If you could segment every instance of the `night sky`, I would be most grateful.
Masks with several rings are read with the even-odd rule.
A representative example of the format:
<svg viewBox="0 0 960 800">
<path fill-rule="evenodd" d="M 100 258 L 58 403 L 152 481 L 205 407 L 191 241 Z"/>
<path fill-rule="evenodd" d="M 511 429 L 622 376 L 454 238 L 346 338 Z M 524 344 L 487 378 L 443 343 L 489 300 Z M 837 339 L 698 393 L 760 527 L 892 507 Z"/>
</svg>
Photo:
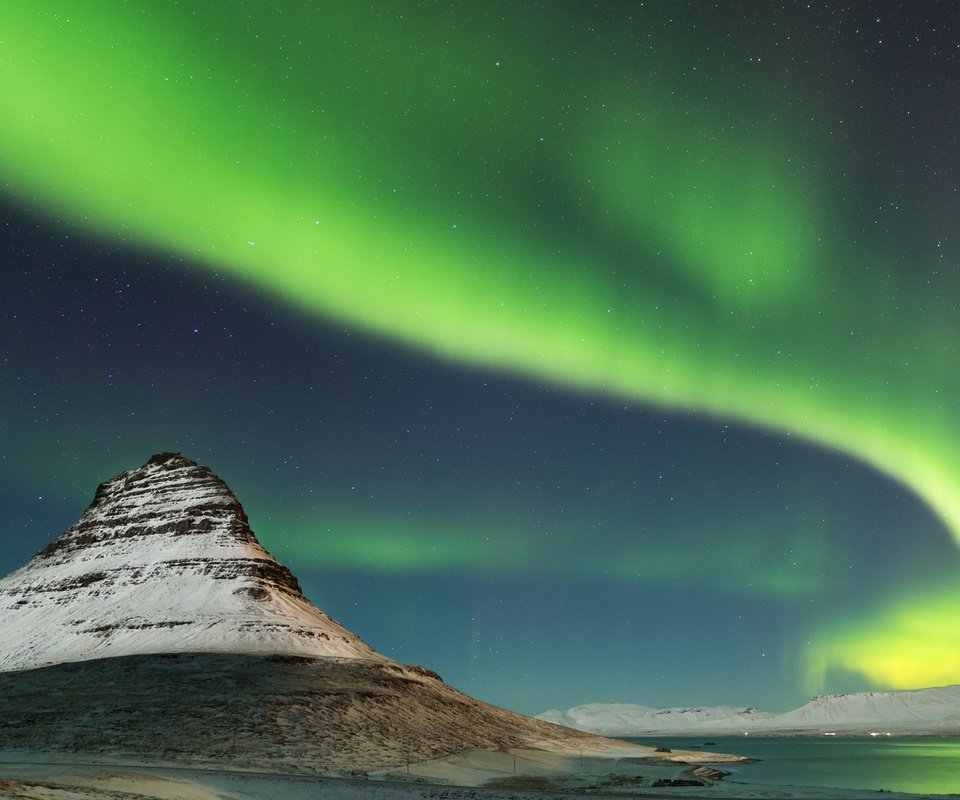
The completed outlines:
<svg viewBox="0 0 960 800">
<path fill-rule="evenodd" d="M 468 694 L 524 712 L 602 701 L 654 705 L 739 704 L 786 711 L 813 693 L 960 683 L 960 39 L 954 2 L 375 2 L 3 2 L 0 15 L 0 573 L 13 570 L 80 516 L 100 481 L 169 449 L 208 465 L 236 491 L 261 542 L 298 576 L 309 598 L 387 656 L 427 665 Z"/>
</svg>

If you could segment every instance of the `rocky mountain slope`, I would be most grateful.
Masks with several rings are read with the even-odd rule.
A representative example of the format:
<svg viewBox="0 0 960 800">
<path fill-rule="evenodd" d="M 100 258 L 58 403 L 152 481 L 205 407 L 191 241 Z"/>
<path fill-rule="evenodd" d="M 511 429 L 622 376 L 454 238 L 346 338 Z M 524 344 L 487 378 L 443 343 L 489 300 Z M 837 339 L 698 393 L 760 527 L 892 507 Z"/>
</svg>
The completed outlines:
<svg viewBox="0 0 960 800">
<path fill-rule="evenodd" d="M 602 749 L 605 739 L 542 722 L 474 700 L 445 684 L 439 677 L 424 668 L 384 661 L 276 655 L 265 656 L 201 653 L 117 657 L 60 664 L 45 668 L 0 674 L 0 694 L 4 712 L 0 717 L 0 747 L 103 754 L 156 762 L 231 763 L 248 768 L 328 774 L 366 773 L 444 757 L 467 750 L 533 747 L 569 753 Z M 650 755 L 638 747 L 638 756 Z"/>
<path fill-rule="evenodd" d="M 385 660 L 378 653 L 310 603 L 303 595 L 295 578 L 259 544 L 235 495 L 215 474 L 178 454 L 156 454 L 143 466 L 103 482 L 82 518 L 20 569 L 0 581 L 0 670 L 16 670 L 91 658 L 165 652 L 225 652 L 255 654 L 277 653 Z"/>
<path fill-rule="evenodd" d="M 638 736 L 647 734 L 696 733 L 731 734 L 821 734 L 830 733 L 845 734 L 960 735 L 960 685 L 925 689 L 837 694 L 817 696 L 800 708 L 781 714 L 759 711 L 753 708 L 736 709 L 728 707 L 680 708 L 659 710 L 640 705 L 620 704 L 586 704 L 563 711 L 551 710 L 538 715 L 540 719 L 604 735 Z"/>
</svg>

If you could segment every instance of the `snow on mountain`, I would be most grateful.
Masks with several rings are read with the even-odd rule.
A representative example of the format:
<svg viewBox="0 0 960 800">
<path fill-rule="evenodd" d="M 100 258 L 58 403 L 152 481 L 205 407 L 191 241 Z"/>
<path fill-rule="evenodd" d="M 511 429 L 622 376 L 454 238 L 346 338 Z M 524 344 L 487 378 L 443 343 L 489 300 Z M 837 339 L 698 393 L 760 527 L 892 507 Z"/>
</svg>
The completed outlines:
<svg viewBox="0 0 960 800">
<path fill-rule="evenodd" d="M 616 704 L 586 704 L 563 711 L 551 710 L 537 716 L 541 719 L 603 735 L 625 736 L 674 733 L 751 734 L 953 734 L 960 733 L 960 685 L 925 689 L 855 693 L 817 696 L 800 708 L 781 714 L 759 711 L 753 708 L 722 707 L 654 709 L 640 705 Z"/>
<path fill-rule="evenodd" d="M 952 728 L 960 729 L 957 719 L 960 714 L 960 685 L 912 690 L 854 693 L 817 696 L 800 708 L 777 716 L 775 720 L 777 729 L 845 732 L 855 731 L 900 732 L 904 733 L 929 732 Z"/>
<path fill-rule="evenodd" d="M 381 773 L 413 762 L 445 759 L 463 752 L 502 753 L 504 766 L 512 757 L 507 748 L 530 748 L 562 755 L 650 758 L 654 748 L 627 745 L 537 720 L 475 700 L 455 690 L 429 669 L 388 660 L 306 601 L 294 576 L 259 545 L 236 496 L 209 470 L 178 454 L 164 453 L 103 483 L 83 517 L 20 569 L 0 581 L 0 750 L 21 749 L 102 755 L 129 760 L 169 758 L 331 774 Z M 698 756 L 677 751 L 670 758 L 689 760 Z"/>
<path fill-rule="evenodd" d="M 83 517 L 24 566 L 0 582 L 0 671 L 21 670 L 57 663 L 105 657 L 166 652 L 204 652 L 320 656 L 389 661 L 310 603 L 303 595 L 294 576 L 259 544 L 235 495 L 215 474 L 178 454 L 162 452 L 138 469 L 125 472 L 101 484 Z"/>
<path fill-rule="evenodd" d="M 550 710 L 540 714 L 537 718 L 581 730 L 608 735 L 629 735 L 680 733 L 695 730 L 720 729 L 741 731 L 752 728 L 775 715 L 752 708 L 742 708 L 726 706 L 712 707 L 681 707 L 658 709 L 640 705 L 595 703 L 576 706 L 566 711 Z"/>
</svg>

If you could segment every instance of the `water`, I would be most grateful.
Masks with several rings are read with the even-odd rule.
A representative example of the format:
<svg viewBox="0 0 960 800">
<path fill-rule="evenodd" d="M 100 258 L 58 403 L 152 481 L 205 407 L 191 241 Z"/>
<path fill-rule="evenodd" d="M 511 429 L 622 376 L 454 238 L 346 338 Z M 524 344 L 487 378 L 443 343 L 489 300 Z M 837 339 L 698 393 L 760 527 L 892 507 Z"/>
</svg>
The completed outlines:
<svg viewBox="0 0 960 800">
<path fill-rule="evenodd" d="M 960 793 L 960 737 L 713 737 L 707 736 L 629 738 L 632 742 L 681 749 L 734 753 L 759 759 L 756 764 L 722 766 L 733 773 L 727 780 L 752 784 L 838 787 L 856 789 L 877 789 L 925 794 Z M 705 747 L 705 742 L 716 743 Z"/>
</svg>

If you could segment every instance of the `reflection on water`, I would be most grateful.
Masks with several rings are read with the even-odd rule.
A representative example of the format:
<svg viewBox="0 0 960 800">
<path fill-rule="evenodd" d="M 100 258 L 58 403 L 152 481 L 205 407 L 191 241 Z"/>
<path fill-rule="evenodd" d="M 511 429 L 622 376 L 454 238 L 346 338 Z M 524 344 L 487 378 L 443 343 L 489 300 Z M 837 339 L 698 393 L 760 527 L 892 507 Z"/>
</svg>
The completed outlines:
<svg viewBox="0 0 960 800">
<path fill-rule="evenodd" d="M 758 763 L 724 768 L 735 772 L 727 780 L 754 784 L 820 786 L 935 794 L 960 793 L 960 737 L 713 737 L 707 734 L 694 737 L 663 737 L 631 738 L 634 742 L 674 748 L 736 753 L 758 759 Z"/>
</svg>

